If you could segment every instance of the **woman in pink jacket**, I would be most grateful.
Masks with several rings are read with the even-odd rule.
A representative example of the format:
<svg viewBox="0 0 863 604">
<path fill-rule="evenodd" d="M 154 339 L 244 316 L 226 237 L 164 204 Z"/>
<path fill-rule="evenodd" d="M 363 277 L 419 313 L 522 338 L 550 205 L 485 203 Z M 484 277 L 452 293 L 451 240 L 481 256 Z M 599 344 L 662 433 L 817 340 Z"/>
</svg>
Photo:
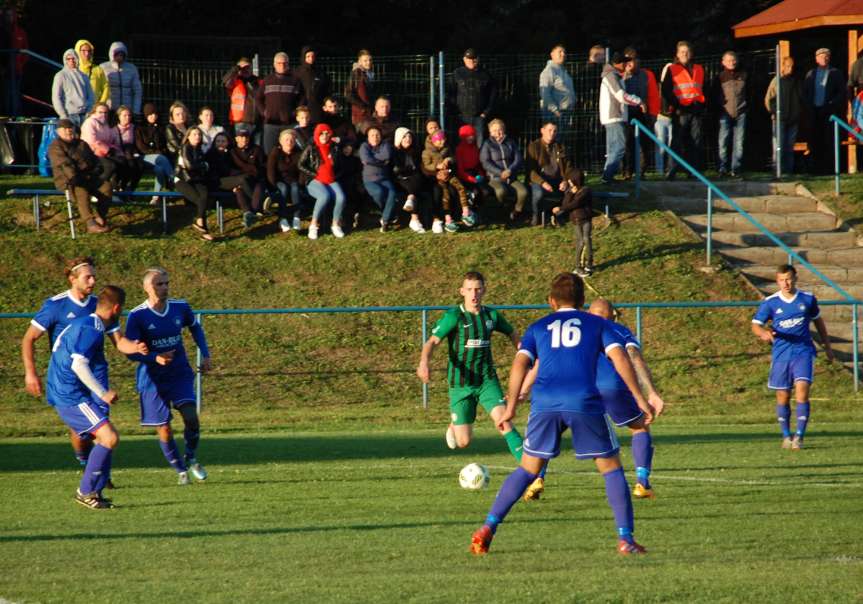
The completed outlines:
<svg viewBox="0 0 863 604">
<path fill-rule="evenodd" d="M 95 104 L 89 115 L 81 127 L 81 139 L 85 141 L 99 160 L 102 167 L 101 178 L 106 181 L 110 181 L 113 188 L 116 188 L 118 162 L 118 158 L 122 156 L 122 148 L 118 131 L 110 125 L 108 117 L 110 110 L 107 104 L 99 102 Z"/>
</svg>

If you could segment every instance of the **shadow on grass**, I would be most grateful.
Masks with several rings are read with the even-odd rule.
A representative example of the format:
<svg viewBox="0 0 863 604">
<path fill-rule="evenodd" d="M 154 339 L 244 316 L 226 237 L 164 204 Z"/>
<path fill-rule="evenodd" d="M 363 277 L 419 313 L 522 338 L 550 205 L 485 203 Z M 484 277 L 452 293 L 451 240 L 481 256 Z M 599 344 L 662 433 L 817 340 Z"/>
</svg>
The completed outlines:
<svg viewBox="0 0 863 604">
<path fill-rule="evenodd" d="M 670 244 L 664 244 L 648 249 L 641 250 L 633 254 L 628 254 L 600 264 L 596 266 L 596 270 L 603 270 L 622 265 L 638 260 L 652 259 L 679 255 L 685 253 L 693 251 L 700 251 L 703 247 L 703 243 L 697 242 L 690 243 Z"/>
<path fill-rule="evenodd" d="M 203 436 L 198 451 L 201 461 L 206 465 L 252 465 L 264 463 L 294 463 L 365 459 L 374 460 L 385 460 L 409 458 L 442 458 L 457 454 L 447 448 L 442 434 L 425 436 L 389 434 L 317 435 L 238 437 L 232 436 Z M 0 472 L 59 470 L 73 468 L 78 465 L 67 442 L 0 443 Z M 115 457 L 115 465 L 124 468 L 160 467 L 166 464 L 155 437 L 123 440 L 122 436 Z M 465 458 L 507 452 L 503 438 L 491 436 L 474 437 L 469 448 L 463 451 Z M 176 436 L 181 452 L 183 448 L 181 422 L 176 425 Z"/>
<path fill-rule="evenodd" d="M 657 447 L 668 445 L 685 445 L 703 443 L 730 443 L 761 441 L 775 441 L 777 450 L 781 441 L 781 435 L 772 431 L 760 432 L 732 433 L 725 432 L 689 434 L 661 434 L 654 435 L 654 441 Z M 826 449 L 829 445 L 825 441 L 829 438 L 847 438 L 858 439 L 863 438 L 863 431 L 817 431 L 817 438 Z M 815 444 L 811 445 L 807 441 L 807 448 L 815 448 Z"/>
</svg>

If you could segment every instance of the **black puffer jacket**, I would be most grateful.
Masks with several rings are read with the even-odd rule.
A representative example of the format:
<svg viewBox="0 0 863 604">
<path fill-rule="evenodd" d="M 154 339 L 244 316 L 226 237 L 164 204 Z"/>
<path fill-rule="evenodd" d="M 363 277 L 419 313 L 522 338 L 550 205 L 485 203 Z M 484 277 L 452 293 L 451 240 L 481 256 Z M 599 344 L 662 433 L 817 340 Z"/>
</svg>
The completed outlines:
<svg viewBox="0 0 863 604">
<path fill-rule="evenodd" d="M 201 144 L 194 146 L 188 143 L 186 143 L 181 146 L 175 173 L 177 179 L 191 183 L 206 183 L 209 179 L 209 165 L 207 161 Z"/>
<path fill-rule="evenodd" d="M 135 145 L 137 149 L 142 155 L 153 154 L 160 154 L 167 155 L 168 151 L 166 138 L 161 126 L 158 124 L 145 123 L 135 127 Z"/>
</svg>

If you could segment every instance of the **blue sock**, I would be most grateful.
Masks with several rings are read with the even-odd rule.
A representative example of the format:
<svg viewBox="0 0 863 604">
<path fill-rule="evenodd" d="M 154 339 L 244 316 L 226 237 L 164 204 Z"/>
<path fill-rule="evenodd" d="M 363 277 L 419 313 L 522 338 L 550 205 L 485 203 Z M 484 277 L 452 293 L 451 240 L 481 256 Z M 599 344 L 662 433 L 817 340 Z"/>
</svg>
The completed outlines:
<svg viewBox="0 0 863 604">
<path fill-rule="evenodd" d="M 634 519 L 632 503 L 627 482 L 622 467 L 602 475 L 606 484 L 606 491 L 608 502 L 613 512 L 619 537 L 631 542 L 633 539 Z"/>
<path fill-rule="evenodd" d="M 632 435 L 632 452 L 634 463 L 636 467 L 637 482 L 650 490 L 649 476 L 651 472 L 654 449 L 650 432 L 638 432 Z"/>
<path fill-rule="evenodd" d="M 797 435 L 801 441 L 804 437 L 807 426 L 810 413 L 810 402 L 800 402 L 798 401 L 796 406 L 797 422 L 796 436 Z"/>
<path fill-rule="evenodd" d="M 791 436 L 789 424 L 790 416 L 790 405 L 786 405 L 776 404 L 776 413 L 783 437 L 787 438 Z"/>
<path fill-rule="evenodd" d="M 179 473 L 187 470 L 186 464 L 184 462 L 179 453 L 175 440 L 172 437 L 170 441 L 166 442 L 159 440 L 159 444 L 166 459 L 171 466 Z"/>
<path fill-rule="evenodd" d="M 539 473 L 538 477 L 545 479 L 544 478 L 546 474 L 548 465 L 548 461 L 547 461 L 543 464 L 542 468 Z"/>
<path fill-rule="evenodd" d="M 102 471 L 94 485 L 94 490 L 101 495 L 102 492 L 111 476 L 111 468 L 112 464 L 113 450 L 109 450 L 106 460 L 104 461 Z"/>
<path fill-rule="evenodd" d="M 485 524 L 490 527 L 493 533 L 497 531 L 497 526 L 502 522 L 514 504 L 522 495 L 526 489 L 538 476 L 529 472 L 521 467 L 519 467 L 509 475 L 502 485 L 487 517 Z"/>
<path fill-rule="evenodd" d="M 196 428 L 192 430 L 186 427 L 183 432 L 185 444 L 185 459 L 187 462 L 196 459 L 196 450 L 198 446 L 200 436 L 199 429 Z"/>
<path fill-rule="evenodd" d="M 99 491 L 97 487 L 100 480 L 104 486 L 104 479 L 103 475 L 110 466 L 110 458 L 111 450 L 101 445 L 96 444 L 90 452 L 89 458 L 79 485 L 79 490 L 85 495 Z"/>
</svg>

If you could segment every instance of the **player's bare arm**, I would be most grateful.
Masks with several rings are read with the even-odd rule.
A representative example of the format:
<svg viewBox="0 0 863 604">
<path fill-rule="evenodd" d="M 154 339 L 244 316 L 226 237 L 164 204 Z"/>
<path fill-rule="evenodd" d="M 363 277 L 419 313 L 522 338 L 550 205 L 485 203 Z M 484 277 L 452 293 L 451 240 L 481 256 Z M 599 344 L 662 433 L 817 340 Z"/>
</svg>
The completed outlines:
<svg viewBox="0 0 863 604">
<path fill-rule="evenodd" d="M 654 411 L 654 418 L 658 417 L 663 412 L 664 406 L 664 401 L 658 392 L 654 384 L 651 373 L 643 357 L 639 348 L 629 345 L 626 349 L 637 376 L 639 382 L 647 392 L 647 400 Z"/>
<path fill-rule="evenodd" d="M 174 350 L 163 352 L 156 355 L 155 359 L 156 363 L 160 365 L 165 366 L 169 364 L 173 361 L 174 355 Z"/>
<path fill-rule="evenodd" d="M 519 394 L 519 400 L 524 401 L 529 395 L 538 373 L 539 365 L 539 361 L 536 361 L 526 376 L 522 384 L 521 390 Z"/>
<path fill-rule="evenodd" d="M 825 351 L 825 355 L 828 361 L 832 363 L 835 358 L 829 338 L 825 322 L 822 317 L 819 317 L 813 321 L 820 340 Z"/>
<path fill-rule="evenodd" d="M 638 406 L 645 414 L 645 424 L 651 423 L 654 415 L 654 411 L 643 395 L 639 386 L 635 370 L 628 356 L 620 346 L 613 348 L 606 353 L 608 357 L 612 362 L 617 372 L 621 377 L 635 399 Z"/>
<path fill-rule="evenodd" d="M 752 331 L 754 335 L 763 341 L 767 343 L 773 343 L 774 339 L 774 334 L 772 330 L 768 329 L 761 325 L 757 323 L 752 323 Z"/>
<path fill-rule="evenodd" d="M 202 373 L 207 373 L 211 371 L 212 365 L 210 357 L 204 357 L 198 370 Z"/>
<path fill-rule="evenodd" d="M 515 356 L 510 372 L 506 407 L 502 414 L 498 419 L 497 424 L 500 430 L 504 423 L 508 422 L 514 418 L 516 414 L 516 409 L 519 402 L 519 396 L 525 379 L 531 367 L 531 359 L 525 354 L 520 353 Z"/>
<path fill-rule="evenodd" d="M 146 343 L 136 340 L 130 340 L 118 331 L 116 331 L 109 334 L 110 341 L 119 352 L 123 354 L 141 354 L 145 355 L 149 353 L 149 350 Z"/>
<path fill-rule="evenodd" d="M 25 375 L 25 386 L 28 393 L 38 397 L 42 395 L 43 390 L 40 378 L 36 371 L 35 362 L 35 341 L 39 339 L 45 332 L 30 324 L 22 339 L 21 346 L 22 360 L 24 365 Z"/>
<path fill-rule="evenodd" d="M 441 339 L 436 336 L 432 336 L 424 343 L 421 353 L 419 364 L 417 368 L 416 373 L 420 380 L 425 384 L 429 383 L 430 379 L 430 362 L 432 354 L 435 348 L 441 343 Z"/>
</svg>

